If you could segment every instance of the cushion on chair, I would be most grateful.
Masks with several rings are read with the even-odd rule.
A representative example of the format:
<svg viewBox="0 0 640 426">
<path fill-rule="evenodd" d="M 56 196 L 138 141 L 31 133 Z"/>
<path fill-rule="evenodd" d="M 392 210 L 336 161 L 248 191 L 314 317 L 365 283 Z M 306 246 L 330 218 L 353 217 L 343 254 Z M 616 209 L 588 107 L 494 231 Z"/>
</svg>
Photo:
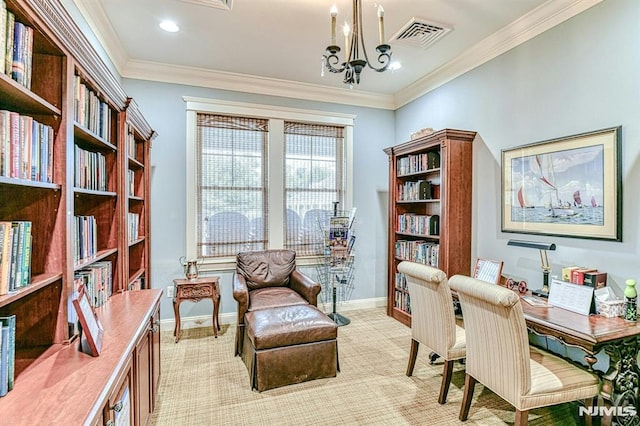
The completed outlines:
<svg viewBox="0 0 640 426">
<path fill-rule="evenodd" d="M 540 349 L 530 346 L 531 368 L 531 387 L 528 393 L 520 398 L 520 408 L 524 410 L 561 403 L 570 400 L 580 400 L 588 398 L 598 391 L 598 380 L 595 376 L 584 370 L 576 367 L 563 359 Z"/>
<path fill-rule="evenodd" d="M 242 252 L 237 254 L 237 272 L 245 277 L 247 286 L 250 291 L 258 288 L 278 286 L 287 286 L 289 283 L 289 277 L 296 267 L 295 258 L 295 252 L 291 250 L 270 250 L 266 251 Z"/>
<path fill-rule="evenodd" d="M 308 304 L 307 300 L 303 298 L 300 294 L 287 287 L 268 287 L 250 291 L 249 304 L 248 310 L 251 311 L 285 306 L 302 305 Z"/>
</svg>

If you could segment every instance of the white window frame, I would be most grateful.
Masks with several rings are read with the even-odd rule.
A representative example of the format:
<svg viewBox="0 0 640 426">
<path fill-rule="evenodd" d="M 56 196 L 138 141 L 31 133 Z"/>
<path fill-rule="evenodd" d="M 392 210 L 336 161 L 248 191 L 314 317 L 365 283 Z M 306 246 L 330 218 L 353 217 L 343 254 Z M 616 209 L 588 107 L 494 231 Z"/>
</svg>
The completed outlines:
<svg viewBox="0 0 640 426">
<path fill-rule="evenodd" d="M 320 124 L 344 126 L 344 140 L 343 167 L 345 179 L 345 206 L 340 206 L 341 210 L 351 210 L 353 201 L 353 127 L 356 116 L 349 114 L 292 108 L 185 96 L 183 99 L 186 104 L 186 228 L 186 257 L 192 259 L 197 257 L 197 178 L 196 145 L 197 113 L 205 113 L 269 119 L 269 126 L 267 156 L 269 182 L 268 199 L 268 229 L 277 229 L 284 224 L 284 121 L 296 121 L 314 124 Z M 206 271 L 235 270 L 235 256 L 228 257 L 206 259 L 200 269 Z M 282 248 L 284 244 L 284 232 L 269 232 L 269 248 Z M 305 256 L 297 259 L 297 263 L 303 265 L 317 262 L 317 257 Z"/>
</svg>

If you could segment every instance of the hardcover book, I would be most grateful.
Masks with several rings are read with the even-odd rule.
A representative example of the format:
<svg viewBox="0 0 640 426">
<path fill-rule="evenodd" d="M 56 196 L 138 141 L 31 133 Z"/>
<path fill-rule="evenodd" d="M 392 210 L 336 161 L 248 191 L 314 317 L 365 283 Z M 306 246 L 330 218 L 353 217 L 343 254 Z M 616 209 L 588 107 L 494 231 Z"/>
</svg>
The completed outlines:
<svg viewBox="0 0 640 426">
<path fill-rule="evenodd" d="M 2 324 L 3 332 L 3 336 L 6 328 L 7 336 L 7 387 L 8 391 L 12 390 L 14 386 L 15 374 L 15 349 L 16 327 L 16 315 L 10 315 L 8 316 L 0 316 L 0 324 Z"/>
</svg>

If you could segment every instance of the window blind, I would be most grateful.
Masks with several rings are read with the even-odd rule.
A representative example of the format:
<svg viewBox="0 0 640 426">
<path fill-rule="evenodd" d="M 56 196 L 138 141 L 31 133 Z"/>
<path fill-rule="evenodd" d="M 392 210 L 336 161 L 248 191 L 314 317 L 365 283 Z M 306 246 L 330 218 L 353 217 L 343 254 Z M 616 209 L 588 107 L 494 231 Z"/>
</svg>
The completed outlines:
<svg viewBox="0 0 640 426">
<path fill-rule="evenodd" d="M 324 247 L 323 227 L 328 223 L 328 217 L 333 214 L 334 202 L 344 202 L 344 184 L 343 155 L 344 127 L 285 121 L 284 126 L 285 140 L 285 192 L 284 203 L 286 223 L 284 241 L 285 248 L 295 249 L 298 255 L 322 254 Z"/>
<path fill-rule="evenodd" d="M 267 179 L 266 154 L 268 135 L 268 120 L 251 118 L 198 113 L 197 118 L 196 144 L 197 172 L 197 229 L 199 255 L 203 257 L 217 257 L 234 256 L 240 251 L 266 249 L 268 240 L 268 231 L 266 225 L 268 216 L 267 201 Z"/>
</svg>

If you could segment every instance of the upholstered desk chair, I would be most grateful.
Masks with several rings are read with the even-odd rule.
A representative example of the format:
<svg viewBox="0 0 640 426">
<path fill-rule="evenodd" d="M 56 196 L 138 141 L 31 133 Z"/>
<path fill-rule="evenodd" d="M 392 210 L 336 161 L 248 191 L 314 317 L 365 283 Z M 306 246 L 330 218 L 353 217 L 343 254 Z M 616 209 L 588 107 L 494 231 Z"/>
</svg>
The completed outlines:
<svg viewBox="0 0 640 426">
<path fill-rule="evenodd" d="M 291 250 L 279 249 L 275 250 L 269 250 L 241 252 L 237 254 L 236 272 L 233 279 L 233 297 L 238 303 L 238 311 L 235 346 L 235 355 L 241 355 L 245 328 L 245 314 L 250 311 L 277 307 L 307 304 L 317 306 L 317 296 L 321 290 L 321 286 L 296 269 L 295 252 Z"/>
<path fill-rule="evenodd" d="M 597 377 L 548 352 L 529 346 L 527 328 L 519 296 L 514 292 L 503 287 L 468 277 L 456 275 L 449 279 L 449 286 L 457 291 L 464 314 L 467 348 L 465 388 L 459 419 L 463 421 L 467 419 L 472 400 L 475 383 L 480 382 L 516 408 L 515 425 L 526 425 L 530 409 L 584 399 L 587 407 L 591 406 L 599 388 Z M 587 424 L 591 424 L 591 418 L 587 417 Z"/>
<path fill-rule="evenodd" d="M 404 261 L 398 265 L 398 271 L 406 276 L 410 299 L 412 320 L 411 325 L 412 337 L 410 354 L 406 375 L 411 377 L 416 361 L 419 345 L 422 344 L 444 359 L 443 375 L 438 402 L 443 405 L 446 401 L 452 375 L 454 361 L 464 358 L 466 353 L 465 338 L 465 330 L 456 325 L 451 292 L 447 282 L 446 274 L 440 270 L 426 265 Z"/>
</svg>

